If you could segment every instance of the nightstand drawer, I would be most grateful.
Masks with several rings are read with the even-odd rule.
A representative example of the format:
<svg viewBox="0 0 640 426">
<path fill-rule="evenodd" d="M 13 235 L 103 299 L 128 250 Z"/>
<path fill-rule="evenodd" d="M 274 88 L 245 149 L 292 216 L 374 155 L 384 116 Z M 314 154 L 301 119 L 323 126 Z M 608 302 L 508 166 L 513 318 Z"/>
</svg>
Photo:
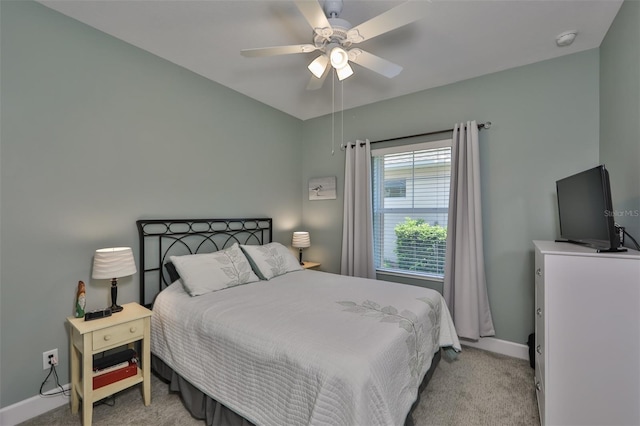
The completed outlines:
<svg viewBox="0 0 640 426">
<path fill-rule="evenodd" d="M 98 351 L 104 348 L 111 347 L 115 345 L 127 343 L 142 338 L 144 334 L 144 319 L 139 319 L 114 326 L 99 330 L 93 331 L 93 351 Z"/>
</svg>

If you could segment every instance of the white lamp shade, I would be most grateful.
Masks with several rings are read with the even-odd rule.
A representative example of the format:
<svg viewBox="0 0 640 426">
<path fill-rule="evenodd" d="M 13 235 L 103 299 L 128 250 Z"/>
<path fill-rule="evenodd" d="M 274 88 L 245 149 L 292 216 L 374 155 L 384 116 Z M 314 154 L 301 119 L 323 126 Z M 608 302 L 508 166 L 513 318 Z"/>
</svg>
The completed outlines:
<svg viewBox="0 0 640 426">
<path fill-rule="evenodd" d="M 107 248 L 96 250 L 94 257 L 93 270 L 92 278 L 97 279 L 108 279 L 117 278 L 134 275 L 137 271 L 131 247 L 116 247 L 114 248 Z"/>
<path fill-rule="evenodd" d="M 341 81 L 347 78 L 353 74 L 353 70 L 347 63 L 345 66 L 339 69 L 336 69 L 337 75 L 339 80 Z"/>
<path fill-rule="evenodd" d="M 294 232 L 292 242 L 292 246 L 296 248 L 305 248 L 310 247 L 310 239 L 309 232 L 305 232 L 299 231 L 301 232 Z"/>
<path fill-rule="evenodd" d="M 314 61 L 309 64 L 308 68 L 316 78 L 321 78 L 325 71 L 327 67 L 329 62 L 329 58 L 324 54 L 317 57 Z"/>
<path fill-rule="evenodd" d="M 337 69 L 340 69 L 346 66 L 348 62 L 348 54 L 343 48 L 335 46 L 337 47 L 333 47 L 330 53 L 330 60 L 333 67 Z"/>
</svg>

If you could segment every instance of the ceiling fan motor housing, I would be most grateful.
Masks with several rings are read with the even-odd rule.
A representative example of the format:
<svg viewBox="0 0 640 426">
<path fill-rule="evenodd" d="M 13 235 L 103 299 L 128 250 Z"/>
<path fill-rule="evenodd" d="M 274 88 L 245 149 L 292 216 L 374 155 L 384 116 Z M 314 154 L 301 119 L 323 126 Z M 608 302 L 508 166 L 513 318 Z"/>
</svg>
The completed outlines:
<svg viewBox="0 0 640 426">
<path fill-rule="evenodd" d="M 317 47 L 321 47 L 327 44 L 332 43 L 337 43 L 343 46 L 348 47 L 352 43 L 348 39 L 347 34 L 348 30 L 352 28 L 351 23 L 344 19 L 338 18 L 328 18 L 329 23 L 331 24 L 332 32 L 331 36 L 327 38 L 317 34 L 318 33 L 314 33 L 314 43 Z"/>
<path fill-rule="evenodd" d="M 323 7 L 325 14 L 328 18 L 337 17 L 341 12 L 343 8 L 343 0 L 326 0 Z"/>
</svg>

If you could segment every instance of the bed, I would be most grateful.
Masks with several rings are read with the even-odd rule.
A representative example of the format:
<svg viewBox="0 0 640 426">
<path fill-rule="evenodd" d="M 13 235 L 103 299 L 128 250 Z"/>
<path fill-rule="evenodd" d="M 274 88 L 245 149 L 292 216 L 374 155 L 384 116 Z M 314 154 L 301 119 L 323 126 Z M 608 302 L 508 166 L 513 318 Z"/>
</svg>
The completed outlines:
<svg viewBox="0 0 640 426">
<path fill-rule="evenodd" d="M 459 351 L 460 347 L 450 315 L 440 294 L 425 288 L 302 269 L 287 247 L 272 241 L 272 219 L 168 220 L 141 220 L 137 222 L 140 240 L 140 295 L 142 303 L 152 307 L 151 344 L 153 369 L 169 382 L 172 390 L 180 391 L 184 402 L 194 417 L 206 419 L 207 424 L 301 425 L 392 425 L 411 424 L 410 413 L 440 358 L 441 347 Z M 230 278 L 229 265 L 233 266 L 233 283 L 218 289 L 219 279 L 211 280 L 210 262 L 215 257 Z"/>
</svg>

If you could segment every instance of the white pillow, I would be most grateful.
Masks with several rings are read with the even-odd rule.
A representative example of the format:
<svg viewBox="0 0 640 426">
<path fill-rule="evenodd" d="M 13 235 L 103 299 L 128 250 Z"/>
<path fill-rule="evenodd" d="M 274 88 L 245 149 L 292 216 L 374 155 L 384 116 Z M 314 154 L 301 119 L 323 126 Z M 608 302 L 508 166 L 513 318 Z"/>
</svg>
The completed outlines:
<svg viewBox="0 0 640 426">
<path fill-rule="evenodd" d="M 273 242 L 262 246 L 252 245 L 241 245 L 242 249 L 247 256 L 256 273 L 261 279 L 268 280 L 272 278 L 288 272 L 297 271 L 303 269 L 298 260 L 286 247 L 279 243 Z"/>
<path fill-rule="evenodd" d="M 231 248 L 211 253 L 180 256 L 169 256 L 179 274 L 185 290 L 192 296 L 196 296 L 234 286 L 247 283 L 259 281 L 259 279 L 252 270 L 248 261 L 236 242 Z"/>
</svg>

